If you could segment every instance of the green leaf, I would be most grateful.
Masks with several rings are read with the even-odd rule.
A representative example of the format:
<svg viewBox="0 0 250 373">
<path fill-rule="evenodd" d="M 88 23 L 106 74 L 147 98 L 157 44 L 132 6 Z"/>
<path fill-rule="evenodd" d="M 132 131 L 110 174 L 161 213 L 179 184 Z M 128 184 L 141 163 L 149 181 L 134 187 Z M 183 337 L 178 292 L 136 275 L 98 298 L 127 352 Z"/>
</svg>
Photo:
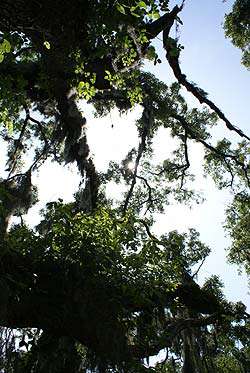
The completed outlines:
<svg viewBox="0 0 250 373">
<path fill-rule="evenodd" d="M 121 13 L 125 15 L 126 15 L 125 9 L 124 6 L 123 6 L 120 4 L 117 5 L 117 10 Z"/>
<path fill-rule="evenodd" d="M 44 43 L 43 43 L 45 47 L 49 50 L 51 47 L 49 42 L 48 41 L 44 41 Z"/>
<path fill-rule="evenodd" d="M 160 15 L 158 11 L 153 11 L 147 14 L 147 15 L 150 19 L 154 20 L 159 18 L 160 16 Z"/>
<path fill-rule="evenodd" d="M 11 50 L 11 45 L 8 40 L 4 39 L 2 43 L 0 43 L 0 64 L 4 59 L 4 55 L 5 53 L 9 53 Z"/>
<path fill-rule="evenodd" d="M 141 16 L 133 12 L 131 12 L 132 15 L 138 18 Z"/>
<path fill-rule="evenodd" d="M 159 19 L 160 17 L 160 15 L 158 11 L 154 11 L 156 12 L 153 12 L 153 18 L 155 19 Z"/>
<path fill-rule="evenodd" d="M 85 83 L 82 81 L 80 81 L 78 85 L 78 88 L 81 89 L 85 86 Z"/>
<path fill-rule="evenodd" d="M 13 127 L 13 122 L 11 120 L 7 120 L 5 124 L 8 132 L 8 134 L 11 134 L 9 135 L 13 134 L 14 126 Z"/>
<path fill-rule="evenodd" d="M 4 39 L 3 43 L 2 44 L 2 49 L 5 53 L 9 53 L 11 49 L 11 45 L 8 40 Z"/>
<path fill-rule="evenodd" d="M 146 3 L 144 1 L 140 1 L 138 5 L 141 9 L 142 8 L 146 9 L 147 7 Z"/>
<path fill-rule="evenodd" d="M 149 60 L 153 60 L 156 56 L 155 48 L 153 46 L 149 46 L 147 50 L 147 51 L 146 55 Z"/>
</svg>

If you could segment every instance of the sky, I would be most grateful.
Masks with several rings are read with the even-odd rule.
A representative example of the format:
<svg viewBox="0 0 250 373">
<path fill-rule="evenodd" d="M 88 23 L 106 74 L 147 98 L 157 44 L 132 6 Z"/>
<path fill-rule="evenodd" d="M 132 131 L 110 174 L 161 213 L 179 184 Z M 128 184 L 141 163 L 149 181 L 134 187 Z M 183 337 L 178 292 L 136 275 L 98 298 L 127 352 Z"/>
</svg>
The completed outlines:
<svg viewBox="0 0 250 373">
<path fill-rule="evenodd" d="M 194 81 L 197 85 L 209 93 L 209 98 L 213 100 L 233 123 L 249 134 L 249 108 L 250 96 L 249 92 L 250 80 L 250 73 L 241 64 L 241 52 L 232 45 L 229 39 L 225 38 L 222 24 L 225 14 L 230 12 L 233 1 L 222 2 L 221 0 L 186 0 L 185 6 L 180 16 L 183 24 L 178 30 L 179 42 L 185 46 L 180 58 L 182 70 L 190 81 Z M 202 189 L 207 198 L 206 202 L 192 209 L 176 206 L 168 210 L 167 216 L 159 217 L 159 225 L 168 224 L 169 229 L 174 229 L 177 220 L 181 231 L 192 225 L 201 233 L 201 239 L 211 247 L 212 253 L 201 270 L 199 278 L 201 282 L 207 277 L 212 274 L 220 275 L 225 285 L 225 293 L 230 300 L 236 301 L 241 299 L 250 307 L 246 276 L 238 276 L 237 266 L 225 264 L 225 248 L 229 246 L 230 241 L 223 230 L 222 225 L 225 218 L 224 212 L 226 204 L 233 198 L 228 191 L 218 191 L 211 180 L 199 177 L 197 184 L 198 188 Z M 171 70 L 166 64 L 162 63 L 155 68 L 157 77 L 167 82 L 175 80 Z M 224 125 L 220 122 L 214 134 L 216 139 L 227 136 L 229 131 L 225 131 Z M 190 94 L 183 91 L 185 98 L 190 105 L 199 107 L 197 100 Z M 199 173 L 200 149 L 195 149 L 193 155 Z M 160 52 L 159 56 L 164 61 L 164 53 Z M 156 45 L 161 44 L 158 39 Z M 177 4 L 173 0 L 172 5 Z M 235 138 L 234 134 L 231 139 Z"/>
<path fill-rule="evenodd" d="M 185 7 L 180 16 L 184 24 L 179 29 L 180 42 L 185 48 L 181 55 L 181 68 L 188 78 L 209 93 L 209 98 L 215 102 L 232 122 L 246 132 L 249 131 L 249 107 L 250 97 L 248 89 L 250 85 L 250 74 L 240 63 L 241 55 L 240 51 L 233 47 L 228 39 L 225 39 L 222 25 L 224 14 L 230 10 L 234 1 L 210 0 L 186 0 Z M 228 191 L 218 191 L 210 178 L 204 179 L 202 175 L 201 164 L 202 149 L 198 144 L 193 150 L 191 156 L 194 168 L 198 175 L 196 183 L 197 189 L 202 190 L 207 199 L 202 205 L 193 206 L 192 209 L 178 205 L 168 207 L 163 215 L 157 217 L 157 223 L 154 227 L 154 233 L 164 233 L 168 230 L 177 229 L 182 232 L 193 226 L 201 233 L 201 240 L 211 247 L 212 253 L 201 269 L 199 279 L 201 283 L 212 274 L 216 274 L 220 276 L 225 285 L 225 294 L 230 300 L 235 301 L 241 300 L 250 307 L 246 276 L 238 276 L 237 267 L 226 264 L 225 249 L 230 243 L 223 230 L 222 225 L 225 218 L 224 212 L 226 204 L 231 200 L 232 196 Z M 137 145 L 138 141 L 136 129 L 134 123 L 138 115 L 138 108 L 122 117 L 114 110 L 108 117 L 99 119 L 93 117 L 91 107 L 81 104 L 88 122 L 88 141 L 98 169 L 106 168 L 110 160 L 122 160 L 130 148 Z M 75 175 L 75 166 L 63 168 L 53 164 L 46 163 L 40 170 L 39 177 L 35 177 L 35 182 L 39 187 L 39 196 L 41 203 L 30 211 L 27 221 L 34 226 L 39 220 L 38 209 L 45 203 L 62 197 L 66 201 L 72 200 L 72 194 L 78 189 L 79 177 Z M 162 63 L 154 67 L 146 63 L 145 68 L 169 84 L 175 80 L 162 52 L 160 56 Z M 159 135 L 156 140 L 156 147 L 159 151 L 159 155 L 164 159 L 170 146 L 166 135 Z M 215 132 L 215 138 L 223 137 L 228 133 L 221 122 Z M 199 107 L 198 102 L 189 94 L 183 91 L 185 97 L 190 105 Z M 161 50 L 161 34 L 154 45 Z M 119 191 L 114 185 L 111 189 L 112 194 L 119 196 Z M 177 3 L 172 1 L 173 5 Z"/>
</svg>

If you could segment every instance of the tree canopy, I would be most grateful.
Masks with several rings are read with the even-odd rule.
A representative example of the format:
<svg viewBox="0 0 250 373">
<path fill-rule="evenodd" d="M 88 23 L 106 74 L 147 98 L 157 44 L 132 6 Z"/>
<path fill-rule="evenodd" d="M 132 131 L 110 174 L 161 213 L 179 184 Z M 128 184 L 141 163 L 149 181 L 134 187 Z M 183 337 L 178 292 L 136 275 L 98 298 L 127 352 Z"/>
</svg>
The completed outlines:
<svg viewBox="0 0 250 373">
<path fill-rule="evenodd" d="M 0 316 L 0 370 L 6 373 L 107 372 L 248 372 L 250 357 L 249 334 L 249 315 L 244 304 L 228 302 L 223 294 L 221 279 L 212 275 L 201 287 L 196 281 L 195 265 L 201 266 L 210 251 L 194 228 L 183 234 L 175 230 L 158 237 L 153 233 L 155 213 L 162 212 L 174 200 L 183 203 L 201 200 L 192 186 L 194 177 L 191 172 L 190 147 L 193 142 L 204 147 L 204 172 L 212 177 L 219 188 L 230 188 L 236 197 L 228 209 L 226 226 L 232 238 L 232 246 L 229 250 L 229 261 L 245 266 L 249 274 L 249 136 L 231 122 L 205 91 L 190 80 L 181 69 L 180 58 L 183 47 L 171 31 L 182 23 L 181 15 L 186 2 L 171 6 L 167 0 L 132 0 L 112 1 L 106 0 L 42 1 L 6 0 L 0 7 L 0 104 L 1 144 L 7 143 L 7 159 L 4 173 L 0 181 L 0 284 L 1 293 Z M 106 171 L 97 171 L 88 143 L 85 115 L 80 108 L 83 101 L 92 104 L 98 118 L 117 108 L 121 114 L 140 107 L 136 125 L 138 133 L 138 147 L 130 149 L 122 163 L 112 161 Z M 60 200 L 48 203 L 42 212 L 40 224 L 32 228 L 25 223 L 24 215 L 38 200 L 38 191 L 32 180 L 43 163 L 49 160 L 61 165 L 76 164 L 82 180 L 71 204 Z M 249 17 L 244 16 L 250 2 L 237 0 L 232 11 L 225 19 L 225 32 L 243 52 L 243 61 L 248 67 Z M 167 131 L 169 138 L 175 139 L 176 147 L 171 156 L 158 165 L 151 161 L 154 153 L 153 141 L 161 127 Z M 142 68 L 146 59 L 154 64 L 167 63 L 172 70 L 177 81 L 166 84 Z M 232 144 L 227 137 L 214 144 L 211 135 L 211 126 L 224 126 L 226 131 L 234 134 L 236 141 Z M 124 189 L 123 198 L 118 202 L 106 195 L 106 187 L 113 181 Z M 199 109 L 188 107 L 182 93 L 182 88 L 191 93 L 201 105 Z M 165 61 L 161 61 L 153 43 L 161 32 Z M 147 364 L 148 359 L 164 350 L 167 358 L 150 368 Z M 13 224 L 13 216 L 20 217 L 20 223 Z"/>
<path fill-rule="evenodd" d="M 235 2 L 232 10 L 233 11 L 226 15 L 224 25 L 225 33 L 227 37 L 231 38 L 233 44 L 242 50 L 242 63 L 248 68 L 250 68 L 250 5 L 249 0 L 239 0 Z"/>
</svg>

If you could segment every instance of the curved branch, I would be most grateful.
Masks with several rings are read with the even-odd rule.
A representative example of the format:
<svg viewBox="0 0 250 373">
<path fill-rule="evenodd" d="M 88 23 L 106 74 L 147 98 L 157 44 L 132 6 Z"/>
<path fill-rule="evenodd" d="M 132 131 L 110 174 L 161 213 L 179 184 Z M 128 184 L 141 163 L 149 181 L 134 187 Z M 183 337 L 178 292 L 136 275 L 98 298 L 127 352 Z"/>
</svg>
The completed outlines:
<svg viewBox="0 0 250 373">
<path fill-rule="evenodd" d="M 139 164 L 145 150 L 146 146 L 146 141 L 148 136 L 150 132 L 150 128 L 152 128 L 153 117 L 152 106 L 148 99 L 144 101 L 144 109 L 142 117 L 143 126 L 141 136 L 141 140 L 138 147 L 137 155 L 133 174 L 132 181 L 130 188 L 127 194 L 123 208 L 123 214 L 125 214 L 129 204 L 130 198 L 132 197 L 134 188 L 136 184 L 136 181 Z"/>
<path fill-rule="evenodd" d="M 240 161 L 235 155 L 224 153 L 202 139 L 198 138 L 194 132 L 191 128 L 189 124 L 184 117 L 180 115 L 175 113 L 171 113 L 170 116 L 171 117 L 177 120 L 182 126 L 185 130 L 189 136 L 191 138 L 196 141 L 200 143 L 207 149 L 214 153 L 223 158 L 227 166 L 227 168 L 229 168 L 229 164 L 225 160 L 230 159 L 235 162 L 235 164 L 239 166 L 242 170 L 244 174 L 248 185 L 250 186 L 250 182 L 249 177 L 247 172 L 249 168 L 249 166 L 244 164 L 244 162 Z M 228 171 L 232 174 L 231 170 Z"/>
<path fill-rule="evenodd" d="M 154 39 L 158 34 L 164 30 L 167 35 L 169 34 L 170 30 L 174 23 L 179 12 L 183 9 L 184 3 L 184 1 L 180 7 L 176 5 L 171 11 L 165 14 L 158 19 L 151 23 L 146 25 L 146 31 L 150 39 Z"/>
<path fill-rule="evenodd" d="M 188 81 L 185 74 L 182 73 L 179 62 L 179 53 L 177 43 L 172 38 L 170 42 L 167 34 L 163 39 L 163 45 L 166 51 L 166 57 L 169 63 L 170 67 L 171 67 L 176 78 L 181 85 L 182 85 L 198 99 L 201 104 L 204 103 L 208 105 L 218 116 L 226 125 L 228 129 L 235 132 L 240 136 L 249 140 L 250 138 L 245 134 L 239 128 L 235 126 L 229 121 L 221 110 L 210 100 L 206 96 L 205 92 Z"/>
<path fill-rule="evenodd" d="M 174 340 L 183 330 L 193 328 L 198 328 L 213 324 L 217 321 L 218 317 L 218 312 L 213 314 L 205 317 L 195 318 L 186 318 L 172 319 L 168 321 L 168 325 L 163 332 L 157 339 L 153 341 L 148 345 L 135 345 L 130 347 L 133 357 L 138 358 L 145 358 L 145 356 L 154 356 L 158 354 L 160 350 L 172 346 Z"/>
</svg>

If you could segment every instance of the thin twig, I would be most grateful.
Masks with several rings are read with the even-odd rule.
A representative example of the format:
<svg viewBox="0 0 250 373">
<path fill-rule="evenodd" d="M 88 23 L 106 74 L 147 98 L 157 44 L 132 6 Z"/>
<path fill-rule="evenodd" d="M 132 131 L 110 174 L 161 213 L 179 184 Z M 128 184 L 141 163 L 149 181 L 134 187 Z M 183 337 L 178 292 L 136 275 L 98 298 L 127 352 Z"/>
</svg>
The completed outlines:
<svg viewBox="0 0 250 373">
<path fill-rule="evenodd" d="M 137 175 L 136 174 L 136 178 L 137 178 L 143 181 L 147 187 L 148 191 L 148 200 L 146 202 L 150 201 L 148 202 L 150 202 L 150 206 L 154 205 L 153 204 L 152 193 L 152 189 L 148 182 L 144 177 Z"/>
<path fill-rule="evenodd" d="M 204 257 L 201 262 L 198 268 L 192 276 L 192 279 L 194 279 L 194 278 L 199 272 L 206 259 L 206 257 Z"/>
<path fill-rule="evenodd" d="M 42 124 L 39 122 L 41 121 L 39 121 L 34 118 L 29 115 L 31 114 L 28 114 L 28 120 L 29 120 L 34 123 L 39 127 L 39 130 L 41 134 L 44 141 L 45 145 L 48 145 L 48 140 L 45 135 L 43 129 Z"/>
<path fill-rule="evenodd" d="M 130 199 L 132 196 L 133 192 L 136 182 L 137 175 L 139 164 L 146 147 L 146 140 L 149 134 L 150 130 L 153 120 L 153 115 L 151 102 L 147 100 L 145 100 L 144 105 L 144 109 L 142 117 L 144 126 L 143 127 L 141 136 L 141 140 L 138 147 L 137 156 L 136 158 L 134 170 L 132 178 L 132 182 L 129 190 L 127 194 L 123 208 L 123 214 L 125 214 L 129 204 Z"/>
<path fill-rule="evenodd" d="M 232 160 L 239 166 L 240 166 L 243 171 L 248 185 L 250 186 L 250 182 L 249 177 L 247 172 L 249 166 L 244 164 L 244 162 L 240 161 L 235 155 L 224 153 L 219 150 L 204 140 L 200 138 L 198 138 L 187 121 L 186 120 L 185 118 L 180 115 L 175 113 L 171 113 L 170 116 L 171 117 L 179 121 L 179 122 L 182 126 L 187 132 L 190 138 L 202 144 L 203 146 L 219 156 L 223 159 L 224 159 L 225 163 L 227 158 Z"/>
</svg>

